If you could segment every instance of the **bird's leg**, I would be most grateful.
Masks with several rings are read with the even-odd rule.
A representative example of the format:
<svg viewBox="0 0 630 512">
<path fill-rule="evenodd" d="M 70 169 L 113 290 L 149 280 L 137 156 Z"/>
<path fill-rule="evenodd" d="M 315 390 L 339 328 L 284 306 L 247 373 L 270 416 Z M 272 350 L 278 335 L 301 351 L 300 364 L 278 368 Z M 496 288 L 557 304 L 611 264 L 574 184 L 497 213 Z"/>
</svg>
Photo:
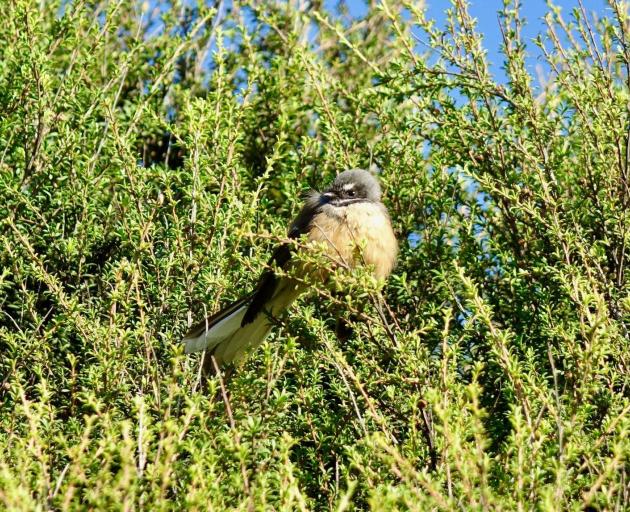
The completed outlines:
<svg viewBox="0 0 630 512">
<path fill-rule="evenodd" d="M 346 342 L 353 336 L 354 330 L 351 325 L 346 319 L 342 317 L 338 317 L 336 323 L 335 329 L 335 333 L 338 339 L 342 342 Z M 351 321 L 355 321 L 358 319 L 355 314 L 351 314 Z"/>
<path fill-rule="evenodd" d="M 353 323 L 360 321 L 360 311 L 351 311 L 349 314 L 347 319 L 342 316 L 337 316 L 335 328 L 335 333 L 337 337 L 341 342 L 345 343 L 353 336 L 354 332 Z M 343 292 L 333 292 L 332 294 L 335 299 L 334 306 L 338 308 L 338 303 L 343 300 Z"/>
</svg>

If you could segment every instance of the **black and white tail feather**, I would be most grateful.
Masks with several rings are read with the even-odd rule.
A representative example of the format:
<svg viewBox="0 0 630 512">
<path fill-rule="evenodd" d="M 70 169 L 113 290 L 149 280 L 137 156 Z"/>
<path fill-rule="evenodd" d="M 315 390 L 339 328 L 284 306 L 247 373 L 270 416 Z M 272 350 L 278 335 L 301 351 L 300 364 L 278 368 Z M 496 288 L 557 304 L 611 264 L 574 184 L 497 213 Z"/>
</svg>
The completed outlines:
<svg viewBox="0 0 630 512">
<path fill-rule="evenodd" d="M 262 288 L 258 289 L 255 293 L 236 302 L 192 328 L 184 338 L 186 354 L 205 350 L 214 357 L 219 366 L 232 362 L 240 358 L 246 352 L 262 344 L 273 326 L 273 319 L 289 307 L 302 291 L 295 281 L 285 278 L 278 279 L 274 277 L 275 282 L 273 293 L 270 299 L 264 301 L 264 308 L 260 307 L 261 294 Z"/>
</svg>

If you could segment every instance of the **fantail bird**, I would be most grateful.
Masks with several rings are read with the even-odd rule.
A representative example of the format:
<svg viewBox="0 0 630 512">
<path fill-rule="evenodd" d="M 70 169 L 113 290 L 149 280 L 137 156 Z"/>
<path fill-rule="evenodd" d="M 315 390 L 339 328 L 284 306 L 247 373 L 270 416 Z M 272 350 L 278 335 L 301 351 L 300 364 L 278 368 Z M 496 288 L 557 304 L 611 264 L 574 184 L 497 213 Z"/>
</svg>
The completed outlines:
<svg viewBox="0 0 630 512">
<path fill-rule="evenodd" d="M 381 188 L 375 176 L 365 170 L 354 169 L 342 172 L 323 193 L 314 192 L 309 195 L 301 211 L 290 227 L 288 237 L 296 239 L 304 235 L 308 242 L 320 243 L 331 262 L 351 267 L 362 265 L 369 266 L 378 280 L 384 281 L 390 274 L 395 264 L 398 247 L 387 210 L 381 201 Z M 302 281 L 286 276 L 277 276 L 271 267 L 263 273 L 257 287 L 253 292 L 194 326 L 183 339 L 187 353 L 205 350 L 214 357 L 217 365 L 223 365 L 237 360 L 247 351 L 259 346 L 270 332 L 272 325 L 271 319 L 282 313 L 306 288 Z M 272 256 L 270 266 L 286 270 L 293 264 L 291 247 L 285 243 L 277 247 Z M 311 264 L 293 268 L 297 273 L 318 271 L 317 276 L 325 278 L 327 269 L 313 269 Z"/>
</svg>

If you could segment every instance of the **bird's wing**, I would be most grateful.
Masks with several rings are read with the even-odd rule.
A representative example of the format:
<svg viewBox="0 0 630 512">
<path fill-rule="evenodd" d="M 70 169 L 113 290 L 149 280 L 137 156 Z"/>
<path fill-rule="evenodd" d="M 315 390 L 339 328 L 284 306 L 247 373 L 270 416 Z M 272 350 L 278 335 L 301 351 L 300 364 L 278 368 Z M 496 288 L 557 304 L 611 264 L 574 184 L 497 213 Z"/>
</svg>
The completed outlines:
<svg viewBox="0 0 630 512">
<path fill-rule="evenodd" d="M 244 350 L 246 345 L 259 344 L 270 330 L 271 326 L 266 317 L 259 318 L 260 313 L 267 311 L 275 315 L 287 307 L 299 293 L 294 284 L 290 286 L 286 281 L 276 276 L 272 267 L 284 268 L 291 258 L 291 244 L 281 244 L 274 252 L 270 261 L 270 268 L 263 273 L 254 292 L 247 295 L 192 327 L 183 339 L 186 346 L 186 352 L 221 349 L 223 353 L 216 355 L 223 361 L 232 360 L 235 356 L 234 351 Z M 289 233 L 289 238 L 297 238 L 308 230 L 319 205 L 319 193 L 311 193 L 300 213 L 292 224 Z"/>
<path fill-rule="evenodd" d="M 279 280 L 273 269 L 274 265 L 282 269 L 291 257 L 291 251 L 288 244 L 281 244 L 274 252 L 269 263 L 270 268 L 264 271 L 259 281 L 259 283 L 251 298 L 248 308 L 242 321 L 242 326 L 252 322 L 257 315 L 262 312 L 265 306 L 276 292 Z"/>
<path fill-rule="evenodd" d="M 249 324 L 261 313 L 277 291 L 279 282 L 280 281 L 273 270 L 273 267 L 284 268 L 291 258 L 291 249 L 290 245 L 285 243 L 276 248 L 270 260 L 268 269 L 262 275 L 258 285 L 251 298 L 250 304 L 242 321 L 242 326 Z M 288 234 L 289 238 L 295 239 L 308 232 L 312 219 L 320 205 L 319 199 L 320 193 L 313 191 L 307 197 L 304 206 L 296 218 L 291 225 Z"/>
</svg>

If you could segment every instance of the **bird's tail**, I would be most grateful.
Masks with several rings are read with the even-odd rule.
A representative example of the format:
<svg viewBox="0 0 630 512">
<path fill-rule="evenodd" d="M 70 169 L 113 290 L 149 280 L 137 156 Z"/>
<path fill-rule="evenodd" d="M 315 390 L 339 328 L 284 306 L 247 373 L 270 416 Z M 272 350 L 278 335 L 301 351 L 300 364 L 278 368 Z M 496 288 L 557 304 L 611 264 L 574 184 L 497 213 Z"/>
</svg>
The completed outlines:
<svg viewBox="0 0 630 512">
<path fill-rule="evenodd" d="M 272 327 L 271 317 L 275 317 L 282 313 L 299 295 L 302 291 L 302 287 L 287 279 L 283 279 L 279 282 L 275 293 L 266 305 L 264 310 L 247 323 L 243 323 L 248 308 L 251 300 L 251 296 L 244 298 L 221 311 L 213 315 L 190 330 L 183 340 L 185 344 L 185 352 L 190 353 L 205 350 L 213 355 L 218 365 L 226 364 L 236 360 L 243 356 L 245 352 L 259 346 L 268 335 Z"/>
</svg>

